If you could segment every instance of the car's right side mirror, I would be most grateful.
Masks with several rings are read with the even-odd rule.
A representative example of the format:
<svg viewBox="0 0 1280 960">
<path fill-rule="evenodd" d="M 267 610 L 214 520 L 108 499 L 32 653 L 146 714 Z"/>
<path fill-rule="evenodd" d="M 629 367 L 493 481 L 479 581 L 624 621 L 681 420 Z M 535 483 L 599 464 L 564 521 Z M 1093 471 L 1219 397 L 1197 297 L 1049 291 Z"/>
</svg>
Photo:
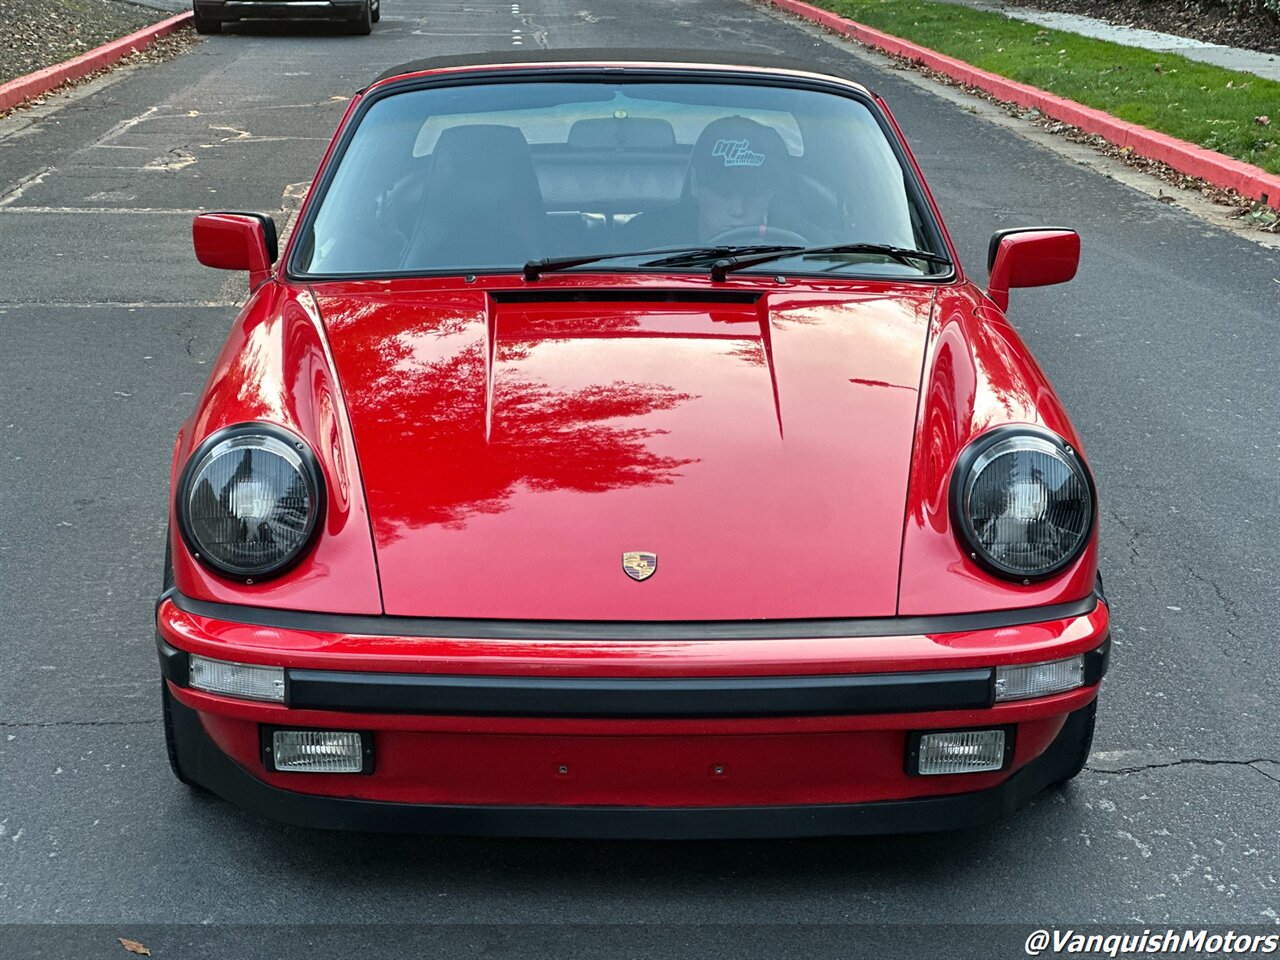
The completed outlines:
<svg viewBox="0 0 1280 960">
<path fill-rule="evenodd" d="M 1078 268 L 1080 253 L 1080 237 L 1074 230 L 1046 227 L 1008 229 L 996 232 L 990 241 L 988 255 L 989 280 L 988 295 L 1002 311 L 1007 310 L 1010 288 L 1043 286 L 1066 282 L 1074 277 Z"/>
</svg>

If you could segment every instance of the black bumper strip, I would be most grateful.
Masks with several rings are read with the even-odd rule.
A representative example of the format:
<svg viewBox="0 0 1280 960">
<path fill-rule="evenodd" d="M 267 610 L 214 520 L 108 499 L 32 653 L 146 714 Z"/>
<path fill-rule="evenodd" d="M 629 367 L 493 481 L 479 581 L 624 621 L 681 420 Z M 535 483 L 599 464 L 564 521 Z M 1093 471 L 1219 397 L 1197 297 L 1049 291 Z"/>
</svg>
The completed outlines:
<svg viewBox="0 0 1280 960">
<path fill-rule="evenodd" d="M 168 598 L 181 610 L 199 616 L 251 625 L 350 635 L 493 639 L 540 639 L 613 641 L 841 638 L 929 635 L 1008 627 L 1084 616 L 1094 611 L 1100 599 L 1094 594 L 1070 603 L 978 613 L 904 617 L 706 621 L 606 621 L 510 620 L 349 615 L 304 612 L 199 601 L 175 592 Z"/>
<path fill-rule="evenodd" d="M 162 676 L 179 687 L 189 687 L 189 654 L 166 643 L 158 633 L 156 639 Z"/>
<path fill-rule="evenodd" d="M 1111 648 L 1111 641 L 1109 636 L 1105 641 L 1093 650 L 1084 655 L 1084 686 L 1091 686 L 1100 682 L 1109 667 Z"/>
<path fill-rule="evenodd" d="M 386 673 L 293 669 L 286 671 L 286 702 L 289 707 L 333 711 L 402 714 L 595 718 L 687 718 L 845 715 L 984 709 L 994 705 L 994 669 L 981 668 L 964 670 L 922 671 L 881 674 L 791 676 L 787 677 L 633 678 L 524 677 Z M 189 686 L 189 654 L 156 637 L 162 676 L 179 687 Z M 1110 638 L 1084 655 L 1084 686 L 1099 684 L 1110 664 Z"/>
<path fill-rule="evenodd" d="M 387 674 L 294 669 L 288 671 L 288 705 L 293 708 L 398 714 L 580 718 L 689 718 L 880 714 L 990 708 L 993 702 L 993 672 L 990 668 L 884 674 L 781 677 L 650 678 L 645 679 L 517 677 Z"/>
<path fill-rule="evenodd" d="M 1044 788 L 1076 774 L 1093 727 L 1096 701 L 1069 715 L 1060 734 L 1045 752 L 999 785 L 979 791 L 926 798 L 847 805 L 659 808 L 655 807 L 418 805 L 310 795 L 270 786 L 231 760 L 209 739 L 196 712 L 169 697 L 177 758 L 184 776 L 232 802 L 262 816 L 305 827 L 336 830 L 469 836 L 628 838 L 632 839 L 753 838 L 909 833 L 973 828 L 1007 816 Z"/>
</svg>

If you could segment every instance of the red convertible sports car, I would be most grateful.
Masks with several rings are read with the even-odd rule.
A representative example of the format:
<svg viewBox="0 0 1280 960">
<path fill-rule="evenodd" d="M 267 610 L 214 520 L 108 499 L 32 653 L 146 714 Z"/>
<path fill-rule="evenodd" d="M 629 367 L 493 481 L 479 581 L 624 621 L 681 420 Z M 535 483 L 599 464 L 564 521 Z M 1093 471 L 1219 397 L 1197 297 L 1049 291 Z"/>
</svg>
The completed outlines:
<svg viewBox="0 0 1280 960">
<path fill-rule="evenodd" d="M 275 225 L 264 216 L 218 213 L 195 218 L 195 251 L 204 265 L 248 271 L 252 292 L 174 449 L 167 580 L 156 611 L 168 751 L 177 777 L 273 818 L 322 827 L 448 833 L 657 837 L 806 835 L 933 830 L 987 822 L 1080 771 L 1090 749 L 1098 688 L 1109 657 L 1109 613 L 1097 581 L 1096 493 L 1078 436 L 1048 381 L 1004 315 L 1010 288 L 1064 282 L 1077 271 L 1079 236 L 1061 228 L 1004 229 L 991 240 L 986 292 L 966 277 L 919 170 L 884 102 L 854 81 L 772 61 L 709 65 L 705 55 L 566 51 L 422 61 L 388 71 L 351 101 L 277 266 Z"/>
</svg>

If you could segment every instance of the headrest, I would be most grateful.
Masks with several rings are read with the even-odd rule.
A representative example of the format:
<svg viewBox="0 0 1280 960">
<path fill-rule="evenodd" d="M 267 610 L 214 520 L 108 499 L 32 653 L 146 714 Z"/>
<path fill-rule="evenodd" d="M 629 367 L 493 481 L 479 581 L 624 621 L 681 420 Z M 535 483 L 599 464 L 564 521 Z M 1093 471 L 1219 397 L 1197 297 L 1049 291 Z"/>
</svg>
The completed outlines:
<svg viewBox="0 0 1280 960">
<path fill-rule="evenodd" d="M 430 174 L 424 192 L 420 224 L 407 252 L 405 266 L 476 266 L 517 264 L 545 253 L 545 209 L 527 141 L 519 128 L 496 125 L 462 125 L 443 130 L 435 146 Z"/>
<path fill-rule="evenodd" d="M 676 145 L 674 129 L 669 121 L 656 118 L 624 118 L 605 117 L 578 120 L 572 124 L 568 136 L 568 145 L 575 148 L 594 149 L 670 149 Z"/>
</svg>

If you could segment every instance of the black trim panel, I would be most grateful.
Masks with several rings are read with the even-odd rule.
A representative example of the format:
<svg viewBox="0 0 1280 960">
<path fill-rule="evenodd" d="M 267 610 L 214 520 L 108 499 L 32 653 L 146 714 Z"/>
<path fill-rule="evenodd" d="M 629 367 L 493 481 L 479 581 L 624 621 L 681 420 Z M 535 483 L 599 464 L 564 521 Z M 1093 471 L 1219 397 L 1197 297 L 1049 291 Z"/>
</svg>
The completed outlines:
<svg viewBox="0 0 1280 960">
<path fill-rule="evenodd" d="M 979 791 L 926 798 L 847 805 L 658 808 L 653 807 L 417 805 L 309 795 L 269 786 L 224 755 L 207 736 L 196 712 L 173 700 L 171 704 L 175 741 L 183 773 L 192 780 L 257 815 L 311 828 L 469 836 L 628 838 L 632 839 L 755 838 L 927 832 L 972 828 L 1006 817 L 1043 789 L 1078 773 L 1082 745 L 1087 742 L 1096 706 L 1095 702 L 1069 715 L 1060 734 L 1046 751 L 998 786 Z"/>
<path fill-rule="evenodd" d="M 162 677 L 180 687 L 188 687 L 190 682 L 189 661 L 189 654 L 185 651 L 173 647 L 165 642 L 157 632 L 156 640 L 160 663 Z"/>
<path fill-rule="evenodd" d="M 1109 665 L 1111 649 L 1111 641 L 1109 635 L 1102 644 L 1084 655 L 1084 686 L 1091 686 L 1100 682 L 1107 671 Z"/>
<path fill-rule="evenodd" d="M 397 714 L 578 718 L 726 718 L 904 713 L 990 708 L 993 703 L 993 669 L 979 669 L 851 675 L 777 677 L 649 678 L 514 677 L 401 674 L 292 669 L 288 671 L 288 704 L 289 708 Z"/>
<path fill-rule="evenodd" d="M 251 625 L 349 635 L 486 639 L 540 639 L 630 641 L 751 639 L 849 638 L 930 635 L 1009 627 L 1084 616 L 1093 612 L 1099 602 L 1096 593 L 1069 603 L 977 613 L 906 617 L 698 621 L 617 621 L 511 620 L 326 614 L 200 601 L 175 592 L 169 598 L 179 610 L 195 615 Z"/>
</svg>

